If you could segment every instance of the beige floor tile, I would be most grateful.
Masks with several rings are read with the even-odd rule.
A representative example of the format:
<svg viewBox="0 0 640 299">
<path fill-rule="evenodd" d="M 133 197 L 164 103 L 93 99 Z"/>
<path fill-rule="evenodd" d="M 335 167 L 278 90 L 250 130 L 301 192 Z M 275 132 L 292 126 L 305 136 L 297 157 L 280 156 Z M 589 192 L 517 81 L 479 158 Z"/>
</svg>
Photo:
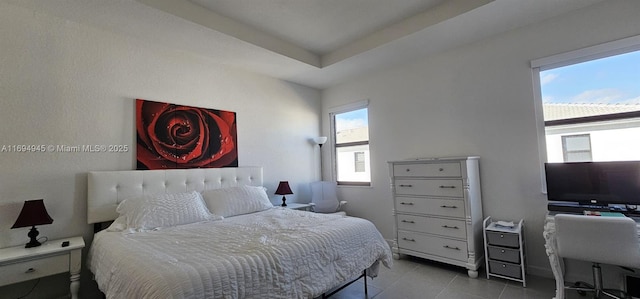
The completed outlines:
<svg viewBox="0 0 640 299">
<path fill-rule="evenodd" d="M 475 279 L 467 277 L 467 269 L 417 258 L 407 257 L 400 260 L 394 260 L 394 266 L 390 269 L 381 266 L 378 278 L 372 279 L 368 278 L 369 294 L 368 298 L 381 299 L 521 299 L 551 299 L 555 293 L 555 283 L 554 279 L 531 276 L 527 276 L 527 287 L 523 288 L 521 283 L 497 278 L 486 279 L 485 271 L 481 269 L 479 277 Z M 332 297 L 338 299 L 356 299 L 365 298 L 362 281 L 358 281 Z M 583 299 L 575 292 L 567 292 L 567 299 Z"/>
<path fill-rule="evenodd" d="M 454 290 L 458 293 L 461 293 L 473 295 L 483 298 L 490 299 L 495 298 L 499 298 L 503 291 L 508 284 L 504 281 L 494 279 L 488 280 L 482 276 L 478 278 L 471 278 L 466 275 L 457 275 L 448 286 L 447 289 Z"/>
</svg>

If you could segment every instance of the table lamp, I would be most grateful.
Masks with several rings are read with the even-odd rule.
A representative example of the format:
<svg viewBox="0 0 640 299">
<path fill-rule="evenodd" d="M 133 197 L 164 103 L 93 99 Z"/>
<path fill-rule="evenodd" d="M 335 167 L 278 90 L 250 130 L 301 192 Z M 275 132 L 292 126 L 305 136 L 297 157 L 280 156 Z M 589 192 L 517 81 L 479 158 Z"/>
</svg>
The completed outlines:
<svg viewBox="0 0 640 299">
<path fill-rule="evenodd" d="M 290 188 L 288 181 L 280 181 L 277 189 L 275 193 L 275 194 L 279 195 L 283 195 L 282 200 L 282 205 L 280 205 L 284 207 L 287 206 L 286 201 L 285 195 L 292 194 L 294 194 L 293 193 Z"/>
<path fill-rule="evenodd" d="M 32 226 L 27 236 L 30 238 L 30 242 L 25 245 L 25 248 L 37 247 L 42 244 L 36 239 L 39 234 L 35 226 L 38 225 L 50 224 L 54 221 L 48 214 L 44 204 L 43 199 L 38 199 L 36 200 L 29 200 L 25 201 L 22 209 L 16 221 L 10 229 Z"/>
</svg>

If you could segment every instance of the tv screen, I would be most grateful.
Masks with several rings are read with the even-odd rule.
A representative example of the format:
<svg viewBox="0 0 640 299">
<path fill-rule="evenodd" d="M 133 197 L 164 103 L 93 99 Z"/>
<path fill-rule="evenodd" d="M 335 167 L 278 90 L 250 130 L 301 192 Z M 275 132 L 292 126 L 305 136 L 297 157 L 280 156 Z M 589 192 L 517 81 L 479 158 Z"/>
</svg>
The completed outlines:
<svg viewBox="0 0 640 299">
<path fill-rule="evenodd" d="M 625 204 L 640 205 L 640 161 L 618 161 L 614 162 L 581 162 L 559 163 L 545 163 L 547 190 L 548 201 L 561 201 L 578 202 L 582 204 L 596 204 L 600 205 L 615 204 Z"/>
</svg>

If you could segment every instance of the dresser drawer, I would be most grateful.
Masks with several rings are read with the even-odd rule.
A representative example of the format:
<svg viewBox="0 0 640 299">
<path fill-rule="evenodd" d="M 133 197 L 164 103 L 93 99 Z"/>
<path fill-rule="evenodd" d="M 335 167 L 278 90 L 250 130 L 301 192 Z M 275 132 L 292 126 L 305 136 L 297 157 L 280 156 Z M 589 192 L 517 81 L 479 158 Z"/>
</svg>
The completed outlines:
<svg viewBox="0 0 640 299">
<path fill-rule="evenodd" d="M 394 165 L 393 172 L 393 176 L 421 177 L 461 177 L 461 167 L 460 163 L 435 163 L 433 164 L 398 164 Z"/>
<path fill-rule="evenodd" d="M 490 245 L 504 246 L 514 248 L 520 248 L 519 241 L 519 235 L 514 233 L 497 232 L 493 231 L 487 231 L 486 233 L 487 243 Z"/>
<path fill-rule="evenodd" d="M 518 249 L 514 249 L 503 247 L 487 246 L 488 255 L 489 259 L 503 261 L 518 264 L 520 263 L 520 252 Z"/>
<path fill-rule="evenodd" d="M 501 275 L 518 279 L 522 279 L 522 271 L 520 265 L 516 265 L 504 262 L 494 261 L 489 261 L 489 272 L 495 274 Z"/>
<path fill-rule="evenodd" d="M 398 244 L 399 248 L 415 251 L 438 256 L 462 261 L 466 261 L 468 256 L 467 245 L 465 241 L 453 240 L 414 232 L 402 231 L 398 231 Z"/>
<path fill-rule="evenodd" d="M 464 220 L 456 220 L 436 218 L 421 216 L 406 215 L 398 214 L 397 216 L 398 224 L 397 222 L 398 229 L 403 230 L 420 232 L 434 234 L 451 237 L 466 239 L 466 226 Z"/>
<path fill-rule="evenodd" d="M 462 199 L 437 199 L 423 198 L 401 197 L 396 197 L 396 211 L 402 213 L 409 213 L 430 215 L 461 218 L 465 217 L 465 207 Z"/>
<path fill-rule="evenodd" d="M 11 264 L 0 266 L 0 285 L 5 285 L 38 278 L 59 273 L 69 272 L 69 254 L 60 255 L 37 259 L 19 262 Z"/>
<path fill-rule="evenodd" d="M 462 198 L 464 195 L 462 179 L 427 179 L 423 180 L 413 179 L 395 179 L 395 186 L 396 194 L 401 195 L 419 195 L 443 197 L 453 197 Z"/>
</svg>

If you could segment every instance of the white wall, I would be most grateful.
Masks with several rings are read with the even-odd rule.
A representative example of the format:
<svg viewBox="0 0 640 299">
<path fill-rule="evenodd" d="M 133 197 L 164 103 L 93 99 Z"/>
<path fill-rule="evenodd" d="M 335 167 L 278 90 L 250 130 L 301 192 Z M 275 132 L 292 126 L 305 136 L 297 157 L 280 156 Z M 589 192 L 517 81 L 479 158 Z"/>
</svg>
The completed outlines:
<svg viewBox="0 0 640 299">
<path fill-rule="evenodd" d="M 43 144 L 81 145 L 86 144 L 127 144 L 131 150 L 125 153 L 0 153 L 0 248 L 27 243 L 27 228 L 10 230 L 25 199 L 43 198 L 54 224 L 39 226 L 40 235 L 54 239 L 83 234 L 88 245 L 92 237 L 92 227 L 86 224 L 86 172 L 92 170 L 123 170 L 135 168 L 134 98 L 140 98 L 237 112 L 239 159 L 239 166 L 263 166 L 266 185 L 275 203 L 279 200 L 273 193 L 279 180 L 289 180 L 295 194 L 287 197 L 292 201 L 309 201 L 308 183 L 318 179 L 318 152 L 309 139 L 319 135 L 320 92 L 316 90 L 275 79 L 213 64 L 204 58 L 168 49 L 8 4 L 0 4 L 0 145 Z M 46 280 L 40 283 L 32 297 L 56 297 L 67 292 L 65 284 L 69 277 L 63 275 L 47 285 Z M 13 298 L 25 294 L 33 284 L 28 283 L 0 289 L 0 293 Z M 81 294 L 91 285 L 89 272 L 84 272 Z"/>
<path fill-rule="evenodd" d="M 546 209 L 546 198 L 541 192 L 541 169 L 538 150 L 536 125 L 538 121 L 534 112 L 531 60 L 635 35 L 640 34 L 639 1 L 610 1 L 534 25 L 512 31 L 469 45 L 414 61 L 406 65 L 370 74 L 323 91 L 323 116 L 332 107 L 369 98 L 370 147 L 372 166 L 372 188 L 343 187 L 339 190 L 341 199 L 349 201 L 348 213 L 372 220 L 387 239 L 394 239 L 391 195 L 386 161 L 406 158 L 475 155 L 481 156 L 480 165 L 484 215 L 499 219 L 525 219 L 529 273 L 551 276 L 548 259 L 545 253 L 542 232 Z M 323 122 L 323 131 L 328 134 L 330 124 Z M 331 161 L 324 159 L 326 170 Z"/>
</svg>

